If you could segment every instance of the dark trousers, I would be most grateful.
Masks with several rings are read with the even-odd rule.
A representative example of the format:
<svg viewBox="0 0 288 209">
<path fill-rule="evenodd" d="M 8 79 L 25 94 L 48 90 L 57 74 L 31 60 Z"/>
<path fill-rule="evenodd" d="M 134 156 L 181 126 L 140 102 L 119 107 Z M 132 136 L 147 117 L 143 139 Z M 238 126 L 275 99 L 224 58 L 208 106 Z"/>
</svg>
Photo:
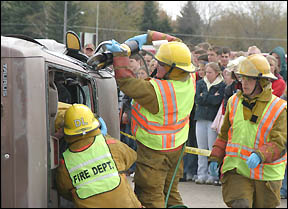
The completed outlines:
<svg viewBox="0 0 288 209">
<path fill-rule="evenodd" d="M 187 176 L 188 173 L 190 176 L 197 175 L 198 163 L 198 155 L 187 153 L 186 153 L 183 158 L 184 162 L 184 176 Z M 186 143 L 186 146 L 193 147 L 198 147 L 196 137 L 195 126 L 196 128 L 196 121 L 194 120 L 195 110 L 195 103 L 190 114 L 190 121 L 189 126 L 190 124 L 189 130 L 188 139 Z"/>
</svg>

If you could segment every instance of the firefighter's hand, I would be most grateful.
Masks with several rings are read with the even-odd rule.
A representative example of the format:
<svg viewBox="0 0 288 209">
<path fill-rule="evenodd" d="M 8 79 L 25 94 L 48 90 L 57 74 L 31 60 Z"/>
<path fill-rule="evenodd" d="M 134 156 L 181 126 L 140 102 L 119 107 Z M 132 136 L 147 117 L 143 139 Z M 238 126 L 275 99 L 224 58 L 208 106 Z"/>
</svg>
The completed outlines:
<svg viewBox="0 0 288 209">
<path fill-rule="evenodd" d="M 248 167 L 253 169 L 256 168 L 261 161 L 260 157 L 255 153 L 252 153 L 247 160 L 246 163 L 248 166 Z"/>
<path fill-rule="evenodd" d="M 114 52 L 121 52 L 123 51 L 119 43 L 113 39 L 111 40 L 111 44 L 109 43 L 105 44 L 106 49 L 111 52 L 113 53 Z"/>
<path fill-rule="evenodd" d="M 56 133 L 53 135 L 59 139 L 62 139 L 60 138 L 64 137 L 64 128 L 59 128 L 61 129 L 58 129 Z"/>
<path fill-rule="evenodd" d="M 107 127 L 104 120 L 100 117 L 98 119 L 101 125 L 100 128 L 102 135 L 105 136 L 107 135 Z"/>
<path fill-rule="evenodd" d="M 218 177 L 218 162 L 212 161 L 211 163 L 210 161 L 209 168 L 210 174 L 213 176 Z"/>
<path fill-rule="evenodd" d="M 133 41 L 137 41 L 139 49 L 140 50 L 141 50 L 143 45 L 147 42 L 147 36 L 149 35 L 145 34 L 140 35 L 136 36 L 135 36 L 131 38 L 124 42 L 135 40 Z"/>
</svg>

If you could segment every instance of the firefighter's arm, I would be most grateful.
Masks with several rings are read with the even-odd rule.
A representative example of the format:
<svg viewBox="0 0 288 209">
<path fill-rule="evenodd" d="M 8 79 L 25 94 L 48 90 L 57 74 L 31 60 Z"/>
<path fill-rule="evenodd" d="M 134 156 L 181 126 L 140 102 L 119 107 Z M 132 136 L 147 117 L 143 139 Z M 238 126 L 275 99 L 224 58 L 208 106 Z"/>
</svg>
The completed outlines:
<svg viewBox="0 0 288 209">
<path fill-rule="evenodd" d="M 143 45 L 146 44 L 152 44 L 152 41 L 165 40 L 169 41 L 167 42 L 174 41 L 182 42 L 182 40 L 176 37 L 163 33 L 157 31 L 149 30 L 148 30 L 146 34 L 138 35 L 128 39 L 128 40 L 124 42 L 126 43 L 130 41 L 136 41 L 138 44 L 139 50 L 141 50 Z"/>
<path fill-rule="evenodd" d="M 139 79 L 135 78 L 135 75 L 131 69 L 129 69 L 129 61 L 128 52 L 122 49 L 119 43 L 113 40 L 112 39 L 111 44 L 107 44 L 107 49 L 113 53 L 113 65 L 115 73 L 115 77 L 121 91 L 132 98 L 142 106 L 146 109 L 153 114 L 157 113 L 159 110 L 157 97 L 153 87 L 151 83 L 147 80 Z"/>
<path fill-rule="evenodd" d="M 209 159 L 209 161 L 216 161 L 220 164 L 223 160 L 226 153 L 225 152 L 226 147 L 228 140 L 228 132 L 230 128 L 231 125 L 229 119 L 229 114 L 230 110 L 229 107 L 230 107 L 227 103 L 227 109 L 226 109 L 223 121 L 220 132 L 217 137 L 212 149 Z"/>
<path fill-rule="evenodd" d="M 287 109 L 285 108 L 279 116 L 277 120 L 275 122 L 269 136 L 270 140 L 270 141 L 264 144 L 258 148 L 255 152 L 261 159 L 261 163 L 270 163 L 282 157 L 287 151 L 286 147 L 287 145 Z"/>
<path fill-rule="evenodd" d="M 57 190 L 61 196 L 62 196 L 66 199 L 72 201 L 72 195 L 71 191 L 73 188 L 73 186 L 71 180 L 69 176 L 69 174 L 65 166 L 64 161 L 62 158 L 60 161 L 60 164 L 56 171 L 56 180 Z"/>
<path fill-rule="evenodd" d="M 128 170 L 136 160 L 137 159 L 137 155 L 136 152 L 127 145 L 119 140 L 117 140 L 108 135 L 106 137 L 106 141 L 109 147 L 113 158 L 117 166 L 118 171 L 122 172 Z"/>
</svg>

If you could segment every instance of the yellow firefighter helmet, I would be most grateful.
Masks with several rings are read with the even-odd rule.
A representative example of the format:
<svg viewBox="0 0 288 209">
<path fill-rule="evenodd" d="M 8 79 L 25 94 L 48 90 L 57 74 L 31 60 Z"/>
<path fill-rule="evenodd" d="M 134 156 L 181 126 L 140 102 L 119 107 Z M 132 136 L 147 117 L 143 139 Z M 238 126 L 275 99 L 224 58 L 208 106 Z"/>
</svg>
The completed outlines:
<svg viewBox="0 0 288 209">
<path fill-rule="evenodd" d="M 84 135 L 87 133 L 97 129 L 100 125 L 99 121 L 94 117 L 94 115 L 89 107 L 85 105 L 81 104 L 73 104 L 66 112 L 64 118 L 64 134 L 69 136 L 73 136 Z"/>
</svg>

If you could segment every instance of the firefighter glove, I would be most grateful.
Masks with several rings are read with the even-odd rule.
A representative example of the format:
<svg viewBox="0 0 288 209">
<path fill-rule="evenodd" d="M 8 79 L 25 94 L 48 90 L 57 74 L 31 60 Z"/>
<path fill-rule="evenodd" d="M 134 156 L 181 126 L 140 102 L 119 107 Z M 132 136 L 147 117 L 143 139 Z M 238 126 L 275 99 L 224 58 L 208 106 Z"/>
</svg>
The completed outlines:
<svg viewBox="0 0 288 209">
<path fill-rule="evenodd" d="M 123 50 L 118 42 L 113 39 L 112 38 L 111 43 L 109 43 L 105 44 L 106 49 L 111 52 L 113 53 L 114 52 L 122 52 Z"/>
<path fill-rule="evenodd" d="M 143 45 L 147 42 L 147 36 L 149 35 L 145 34 L 140 35 L 136 36 L 135 36 L 131 38 L 124 42 L 135 40 L 133 41 L 137 41 L 139 49 L 140 50 L 141 50 Z"/>
<path fill-rule="evenodd" d="M 218 177 L 218 168 L 219 170 L 218 166 L 218 162 L 214 161 L 212 161 L 211 163 L 210 161 L 209 168 L 210 174 L 213 176 Z"/>
<path fill-rule="evenodd" d="M 106 136 L 107 134 L 107 127 L 104 120 L 100 117 L 98 119 L 101 125 L 100 124 L 100 129 L 103 136 Z"/>
<path fill-rule="evenodd" d="M 256 168 L 261 161 L 260 157 L 255 153 L 252 153 L 247 160 L 246 163 L 248 166 L 248 167 L 253 169 Z"/>
</svg>

